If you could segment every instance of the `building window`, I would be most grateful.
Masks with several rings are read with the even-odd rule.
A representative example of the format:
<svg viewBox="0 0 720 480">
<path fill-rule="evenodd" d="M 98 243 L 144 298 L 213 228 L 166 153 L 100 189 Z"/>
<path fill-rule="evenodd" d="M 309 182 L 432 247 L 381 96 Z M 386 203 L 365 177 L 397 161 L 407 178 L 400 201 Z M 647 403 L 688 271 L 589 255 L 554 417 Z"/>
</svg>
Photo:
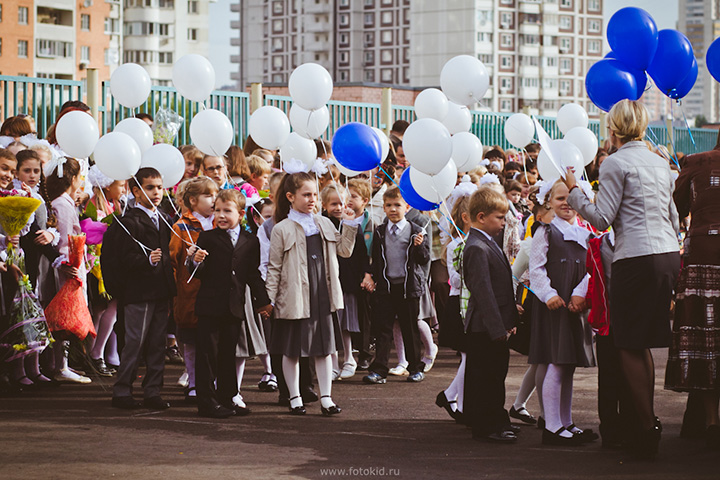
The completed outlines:
<svg viewBox="0 0 720 480">
<path fill-rule="evenodd" d="M 513 111 L 512 104 L 512 100 L 504 99 L 500 101 L 500 108 L 501 112 L 511 112 Z"/>
<path fill-rule="evenodd" d="M 283 48 L 283 39 L 281 38 L 277 38 L 277 37 L 273 39 L 272 44 L 272 51 L 281 51 Z"/>
<path fill-rule="evenodd" d="M 375 71 L 373 70 L 365 70 L 364 73 L 364 81 L 367 82 L 375 82 Z"/>
<path fill-rule="evenodd" d="M 489 66 L 493 65 L 493 55 L 491 54 L 478 54 L 477 56 L 480 61 L 485 65 Z"/>
<path fill-rule="evenodd" d="M 170 24 L 157 24 L 158 30 L 158 35 L 161 36 L 169 36 L 170 34 Z M 192 29 L 196 31 L 195 35 L 197 36 L 197 29 Z"/>
<path fill-rule="evenodd" d="M 158 6 L 161 8 L 166 8 L 171 9 L 169 8 L 174 8 L 174 0 L 158 0 Z M 193 2 L 188 2 L 191 3 Z"/>
<path fill-rule="evenodd" d="M 342 63 L 348 63 L 349 61 L 349 53 L 346 51 L 341 51 L 339 54 L 339 61 Z"/>
<path fill-rule="evenodd" d="M 572 8 L 573 4 L 572 5 L 572 0 L 560 0 L 560 6 L 564 8 Z"/>
<path fill-rule="evenodd" d="M 339 25 L 342 26 L 348 26 L 349 24 L 349 15 L 347 14 L 340 14 L 339 17 Z"/>
<path fill-rule="evenodd" d="M 272 6 L 273 10 L 273 14 L 278 15 L 282 15 L 284 11 L 283 4 L 285 2 L 279 1 L 274 1 Z"/>
<path fill-rule="evenodd" d="M 564 95 L 568 95 L 570 93 L 571 85 L 571 81 L 569 80 L 561 80 L 559 84 L 559 90 L 560 94 Z"/>
<path fill-rule="evenodd" d="M 477 41 L 480 42 L 485 42 L 492 43 L 492 33 L 486 32 L 478 32 L 477 37 Z"/>
<path fill-rule="evenodd" d="M 120 23 L 119 19 L 109 18 L 105 18 L 104 23 L 104 33 L 108 35 L 119 35 L 120 31 Z"/>
<path fill-rule="evenodd" d="M 507 93 L 511 91 L 513 83 L 512 78 L 506 77 L 502 77 L 500 83 L 501 93 Z"/>
<path fill-rule="evenodd" d="M 188 41 L 197 41 L 198 39 L 198 30 L 194 28 L 190 28 L 192 29 L 188 29 L 187 38 Z"/>
<path fill-rule="evenodd" d="M 392 82 L 393 78 L 393 70 L 391 69 L 381 69 L 381 82 L 389 83 Z"/>
<path fill-rule="evenodd" d="M 373 65 L 374 63 L 374 51 L 366 51 L 364 54 L 364 61 L 366 65 Z"/>
<path fill-rule="evenodd" d="M 348 45 L 349 41 L 349 35 L 346 33 L 341 33 L 339 36 L 339 43 L 342 45 Z"/>
<path fill-rule="evenodd" d="M 501 45 L 502 47 L 511 48 L 513 47 L 513 36 L 510 34 L 505 34 L 501 35 Z"/>
<path fill-rule="evenodd" d="M 382 44 L 391 44 L 393 40 L 393 32 L 390 30 L 383 30 L 381 36 L 381 40 Z"/>
<path fill-rule="evenodd" d="M 374 14 L 372 13 L 366 13 L 364 16 L 364 25 L 367 26 L 373 26 L 374 24 Z"/>
<path fill-rule="evenodd" d="M 569 38 L 565 37 L 560 39 L 560 46 L 559 48 L 561 52 L 567 52 L 571 50 L 572 44 L 572 40 Z"/>
<path fill-rule="evenodd" d="M 2 20 L 2 4 L 0 4 L 0 23 Z"/>
<path fill-rule="evenodd" d="M 374 33 L 365 33 L 364 40 L 364 46 L 366 47 L 370 47 L 374 46 L 375 41 L 374 40 Z"/>
<path fill-rule="evenodd" d="M 588 32 L 591 33 L 599 33 L 600 31 L 600 21 L 598 20 L 594 20 L 590 19 L 592 20 L 588 20 Z"/>
<path fill-rule="evenodd" d="M 90 15 L 86 14 L 81 14 L 81 30 L 86 31 L 90 31 Z"/>
<path fill-rule="evenodd" d="M 90 60 L 90 47 L 88 46 L 81 46 L 81 62 L 89 62 Z"/>
<path fill-rule="evenodd" d="M 564 58 L 560 60 L 560 69 L 561 73 L 570 73 L 572 70 L 572 59 L 566 58 Z"/>
<path fill-rule="evenodd" d="M 18 57 L 21 58 L 27 58 L 28 56 L 28 41 L 24 40 L 19 40 L 18 43 Z"/>
<path fill-rule="evenodd" d="M 557 58 L 555 57 L 545 57 L 546 65 L 548 67 L 557 67 Z"/>
<path fill-rule="evenodd" d="M 348 71 L 346 70 L 340 70 L 339 73 L 339 80 L 342 82 L 347 82 L 348 80 Z"/>
<path fill-rule="evenodd" d="M 513 59 L 511 56 L 503 55 L 500 58 L 500 63 L 502 68 L 506 68 L 506 69 L 514 67 L 513 66 Z"/>
<path fill-rule="evenodd" d="M 531 34 L 527 34 L 522 36 L 523 42 L 526 45 L 539 45 L 540 43 L 540 39 L 538 35 Z"/>
<path fill-rule="evenodd" d="M 274 56 L 272 60 L 273 65 L 273 69 L 281 69 L 283 66 L 283 57 L 281 56 Z"/>
<path fill-rule="evenodd" d="M 568 16 L 561 16 L 560 19 L 560 23 L 559 25 L 561 29 L 571 29 L 572 27 L 572 18 Z"/>
<path fill-rule="evenodd" d="M 523 78 L 522 82 L 522 86 L 526 88 L 538 88 L 539 84 L 539 79 L 537 78 Z"/>
<path fill-rule="evenodd" d="M 512 26 L 513 22 L 513 13 L 509 12 L 503 12 L 501 15 L 500 20 L 501 26 L 505 28 L 509 28 Z"/>
<path fill-rule="evenodd" d="M 158 56 L 158 60 L 160 64 L 171 65 L 173 62 L 173 52 L 159 52 Z"/>
<path fill-rule="evenodd" d="M 393 15 L 391 11 L 383 11 L 381 15 L 381 21 L 382 25 L 392 25 L 393 23 Z"/>
<path fill-rule="evenodd" d="M 590 11 L 600 11 L 600 0 L 588 0 L 587 7 L 589 12 Z"/>
<path fill-rule="evenodd" d="M 273 33 L 281 33 L 283 30 L 283 21 L 281 20 L 273 20 L 272 27 Z"/>
<path fill-rule="evenodd" d="M 19 7 L 18 10 L 18 24 L 23 25 L 27 25 L 28 23 L 28 8 L 26 7 Z"/>
<path fill-rule="evenodd" d="M 388 49 L 383 49 L 381 53 L 381 61 L 384 63 L 391 63 L 393 60 L 393 51 Z"/>
<path fill-rule="evenodd" d="M 198 14 L 199 12 L 199 8 L 198 3 L 200 3 L 196 0 L 189 0 L 188 3 L 188 14 Z"/>
<path fill-rule="evenodd" d="M 600 40 L 589 40 L 587 44 L 587 49 L 588 53 L 595 54 L 596 54 L 600 53 L 601 49 L 601 45 Z"/>
</svg>

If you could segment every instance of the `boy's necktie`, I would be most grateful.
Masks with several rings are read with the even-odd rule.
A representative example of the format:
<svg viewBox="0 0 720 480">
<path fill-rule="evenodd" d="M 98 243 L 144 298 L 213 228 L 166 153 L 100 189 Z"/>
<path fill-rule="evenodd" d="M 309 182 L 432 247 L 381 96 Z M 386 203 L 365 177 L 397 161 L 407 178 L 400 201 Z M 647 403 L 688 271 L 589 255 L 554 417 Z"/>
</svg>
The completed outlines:
<svg viewBox="0 0 720 480">
<path fill-rule="evenodd" d="M 398 230 L 399 229 L 397 225 L 398 224 L 392 224 L 391 229 L 390 228 L 392 236 L 397 236 Z"/>
</svg>

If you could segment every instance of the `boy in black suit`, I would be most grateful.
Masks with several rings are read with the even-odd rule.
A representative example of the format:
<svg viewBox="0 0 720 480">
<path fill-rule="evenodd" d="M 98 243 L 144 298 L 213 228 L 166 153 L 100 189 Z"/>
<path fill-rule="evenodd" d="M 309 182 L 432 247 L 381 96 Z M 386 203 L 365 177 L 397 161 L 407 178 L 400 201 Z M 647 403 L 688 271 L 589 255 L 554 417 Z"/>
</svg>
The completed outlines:
<svg viewBox="0 0 720 480">
<path fill-rule="evenodd" d="M 465 331 L 468 337 L 468 347 L 465 380 L 465 412 L 469 417 L 474 439 L 505 443 L 511 443 L 517 440 L 516 431 L 511 426 L 507 412 L 504 408 L 505 396 L 505 382 L 509 361 L 508 336 L 514 332 L 518 314 L 514 298 L 511 268 L 506 256 L 493 239 L 504 227 L 508 204 L 505 196 L 488 187 L 481 188 L 471 196 L 469 208 L 472 228 L 467 238 L 462 260 L 463 277 L 470 293 L 468 308 L 465 319 Z"/>
<path fill-rule="evenodd" d="M 246 285 L 250 287 L 253 304 L 263 306 L 257 310 L 265 319 L 273 311 L 259 270 L 260 260 L 260 244 L 256 236 L 242 230 L 240 222 L 244 214 L 245 198 L 238 190 L 220 190 L 215 202 L 214 212 L 217 228 L 200 233 L 196 247 L 190 247 L 187 264 L 191 271 L 197 268 L 196 276 L 202 281 L 195 305 L 195 312 L 198 317 L 196 363 L 196 383 L 198 402 L 198 413 L 202 416 L 217 418 L 226 418 L 232 415 L 245 415 L 250 412 L 248 408 L 233 403 L 233 398 L 238 392 L 235 364 L 235 351 L 244 322 L 253 320 L 246 319 L 244 310 Z"/>
<path fill-rule="evenodd" d="M 121 359 L 113 394 L 112 405 L 117 408 L 132 409 L 143 405 L 132 398 L 132 384 L 137 375 L 138 363 L 143 353 L 146 360 L 146 374 L 143 380 L 144 394 L 144 406 L 161 410 L 171 406 L 160 397 L 165 362 L 165 346 L 169 305 L 176 291 L 169 251 L 170 227 L 159 217 L 164 214 L 157 209 L 163 197 L 164 192 L 162 178 L 159 172 L 152 168 L 141 168 L 130 182 L 130 189 L 137 203 L 122 217 L 121 222 L 130 235 L 117 232 L 118 243 L 113 245 L 113 249 L 103 253 L 122 259 L 123 281 L 116 296 L 122 305 L 124 314 L 125 341 L 121 354 Z M 115 222 L 110 228 L 114 230 L 122 227 Z"/>
</svg>

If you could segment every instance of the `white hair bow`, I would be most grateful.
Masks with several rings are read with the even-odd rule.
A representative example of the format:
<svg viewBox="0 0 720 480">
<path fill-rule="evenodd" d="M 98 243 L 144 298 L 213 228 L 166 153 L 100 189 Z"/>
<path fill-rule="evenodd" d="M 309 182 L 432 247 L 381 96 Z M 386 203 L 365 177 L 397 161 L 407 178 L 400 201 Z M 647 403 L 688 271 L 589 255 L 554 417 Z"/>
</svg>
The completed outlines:
<svg viewBox="0 0 720 480">
<path fill-rule="evenodd" d="M 311 169 L 308 165 L 300 160 L 295 158 L 291 158 L 290 160 L 283 163 L 283 169 L 286 173 L 291 174 L 298 173 L 303 172 L 301 173 L 306 173 Z"/>
</svg>

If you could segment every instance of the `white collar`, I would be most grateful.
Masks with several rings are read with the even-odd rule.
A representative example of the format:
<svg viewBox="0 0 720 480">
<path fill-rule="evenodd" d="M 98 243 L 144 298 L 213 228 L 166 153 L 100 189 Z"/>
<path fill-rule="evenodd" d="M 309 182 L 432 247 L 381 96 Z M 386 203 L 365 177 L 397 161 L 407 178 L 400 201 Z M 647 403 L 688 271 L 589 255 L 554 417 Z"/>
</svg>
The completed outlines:
<svg viewBox="0 0 720 480">
<path fill-rule="evenodd" d="M 307 237 L 319 233 L 319 229 L 315 222 L 314 215 L 311 213 L 301 213 L 296 210 L 291 208 L 288 214 L 288 219 L 297 223 L 302 227 Z"/>
<path fill-rule="evenodd" d="M 214 214 L 212 214 L 208 217 L 205 217 L 195 211 L 192 211 L 192 215 L 199 221 L 204 231 L 205 230 L 210 230 L 213 228 L 213 224 Z"/>
<path fill-rule="evenodd" d="M 559 229 L 563 235 L 564 240 L 569 241 L 574 241 L 580 245 L 587 249 L 587 239 L 590 233 L 588 230 L 578 225 L 577 218 L 575 216 L 574 222 L 570 223 L 556 216 L 551 223 Z"/>
<path fill-rule="evenodd" d="M 482 230 L 479 229 L 475 227 L 471 227 L 475 230 L 479 232 L 483 235 L 489 240 L 490 240 L 494 242 L 494 239 L 487 233 Z"/>
<path fill-rule="evenodd" d="M 388 220 L 389 226 L 388 224 L 388 228 L 389 230 L 392 224 L 393 226 L 393 224 L 397 226 L 397 233 L 401 233 L 408 224 L 408 221 L 404 216 L 399 222 L 395 223 Z"/>
<path fill-rule="evenodd" d="M 152 219 L 158 216 L 158 213 L 157 209 L 153 210 L 151 210 L 145 207 L 138 202 L 135 204 L 135 208 L 141 209 L 143 211 Z"/>
</svg>

